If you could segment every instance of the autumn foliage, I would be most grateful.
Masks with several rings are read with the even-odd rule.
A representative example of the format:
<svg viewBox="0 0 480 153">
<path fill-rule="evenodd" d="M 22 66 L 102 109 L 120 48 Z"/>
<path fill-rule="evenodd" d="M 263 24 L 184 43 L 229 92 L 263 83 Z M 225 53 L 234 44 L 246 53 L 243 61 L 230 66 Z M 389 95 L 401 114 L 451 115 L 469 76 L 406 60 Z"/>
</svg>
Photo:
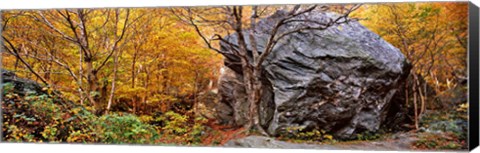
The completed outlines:
<svg viewBox="0 0 480 153">
<path fill-rule="evenodd" d="M 217 8 L 172 9 L 168 8 L 106 8 L 102 9 L 15 10 L 2 11 L 2 68 L 16 73 L 19 77 L 31 79 L 42 85 L 48 94 L 21 95 L 12 89 L 13 84 L 3 84 L 2 110 L 4 110 L 2 128 L 5 141 L 40 142 L 115 143 L 209 145 L 225 143 L 227 139 L 238 137 L 237 132 L 242 130 L 230 128 L 222 128 L 213 121 L 200 115 L 197 104 L 207 101 L 204 95 L 215 92 L 223 58 L 212 48 L 217 48 L 218 44 L 209 42 L 215 38 L 205 38 L 207 34 L 227 35 L 239 29 L 231 28 L 225 23 L 217 24 L 222 19 L 229 19 Z M 466 91 L 467 65 L 467 3 L 396 3 L 394 4 L 364 4 L 349 14 L 352 19 L 358 20 L 365 26 L 402 51 L 413 66 L 409 81 L 402 92 L 406 93 L 405 103 L 409 106 L 416 131 L 428 125 L 421 119 L 431 117 L 428 111 L 441 112 L 460 112 L 454 108 L 464 108 L 467 101 L 456 97 L 463 97 L 462 91 Z M 437 142 L 431 142 L 432 135 L 424 135 L 422 140 L 416 143 L 416 148 L 461 148 L 465 146 L 462 133 L 449 133 L 449 137 Z M 301 139 L 332 140 L 331 136 L 322 131 L 307 131 L 290 137 Z M 235 20 L 238 27 L 249 28 L 261 15 L 251 19 L 248 13 Z M 275 6 L 258 11 L 271 12 L 284 8 Z M 332 6 L 331 11 L 342 13 L 341 7 Z M 256 7 L 245 6 L 245 12 L 256 10 Z M 252 77 L 257 73 L 252 66 Z M 445 141 L 456 141 L 451 144 Z M 260 61 L 262 55 L 257 55 Z"/>
</svg>

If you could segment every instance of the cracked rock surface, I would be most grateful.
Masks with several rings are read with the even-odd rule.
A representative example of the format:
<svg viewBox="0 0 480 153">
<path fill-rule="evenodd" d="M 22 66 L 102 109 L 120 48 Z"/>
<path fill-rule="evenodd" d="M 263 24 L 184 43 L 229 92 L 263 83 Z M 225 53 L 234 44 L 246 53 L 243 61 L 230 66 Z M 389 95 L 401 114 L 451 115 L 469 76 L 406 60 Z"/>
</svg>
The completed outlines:
<svg viewBox="0 0 480 153">
<path fill-rule="evenodd" d="M 346 24 L 335 25 L 325 30 L 319 31 L 306 31 L 289 35 L 279 41 L 264 63 L 262 69 L 263 97 L 260 105 L 262 126 L 272 135 L 288 132 L 289 127 L 299 127 L 307 129 L 315 129 L 327 131 L 338 138 L 345 139 L 352 138 L 357 133 L 378 131 L 390 114 L 395 115 L 400 109 L 390 109 L 394 107 L 400 107 L 393 100 L 410 71 L 410 64 L 400 50 L 396 48 L 357 22 L 353 21 Z M 246 121 L 248 106 L 244 87 L 242 81 L 241 67 L 238 59 L 225 43 L 221 43 L 225 60 L 225 69 L 219 81 L 219 92 L 220 98 L 217 110 L 218 118 L 225 123 L 236 125 L 243 125 Z M 287 12 L 279 11 L 273 15 L 258 22 L 255 31 L 259 51 L 263 51 L 263 46 L 269 37 L 269 32 L 273 26 Z M 325 22 L 337 16 L 332 13 L 316 12 L 295 17 L 299 19 L 311 19 L 321 22 Z M 305 23 L 294 22 L 280 28 L 279 34 L 296 28 L 309 25 Z M 234 44 L 238 42 L 235 33 L 224 38 Z M 249 47 L 251 42 L 247 38 L 246 42 Z M 248 38 L 248 31 L 244 33 Z"/>
</svg>

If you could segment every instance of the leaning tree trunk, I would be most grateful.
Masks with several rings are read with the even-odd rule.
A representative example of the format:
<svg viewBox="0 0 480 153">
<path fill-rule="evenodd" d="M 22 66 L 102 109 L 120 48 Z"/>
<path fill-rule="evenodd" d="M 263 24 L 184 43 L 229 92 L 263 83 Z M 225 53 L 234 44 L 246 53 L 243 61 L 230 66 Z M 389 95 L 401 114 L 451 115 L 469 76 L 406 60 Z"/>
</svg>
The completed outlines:
<svg viewBox="0 0 480 153">
<path fill-rule="evenodd" d="M 116 82 L 118 74 L 118 66 L 119 54 L 121 54 L 121 52 L 117 53 L 115 53 L 114 61 L 113 76 L 111 84 L 111 89 L 107 105 L 106 112 L 104 113 L 108 114 L 110 110 L 114 99 L 116 87 Z"/>
</svg>

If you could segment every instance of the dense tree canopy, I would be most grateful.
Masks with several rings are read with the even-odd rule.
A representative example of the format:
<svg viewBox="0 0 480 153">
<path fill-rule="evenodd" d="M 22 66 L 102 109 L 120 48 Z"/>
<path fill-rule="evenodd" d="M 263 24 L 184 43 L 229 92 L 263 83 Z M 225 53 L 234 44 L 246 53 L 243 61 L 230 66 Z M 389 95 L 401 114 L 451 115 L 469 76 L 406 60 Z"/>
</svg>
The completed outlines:
<svg viewBox="0 0 480 153">
<path fill-rule="evenodd" d="M 173 16 L 167 14 L 169 10 L 161 9 L 87 9 L 67 9 L 65 10 L 19 11 L 8 12 L 3 15 L 3 37 L 6 43 L 3 61 L 5 68 L 15 70 L 20 75 L 42 82 L 61 92 L 70 99 L 89 106 L 95 106 L 94 109 L 108 109 L 113 101 L 120 103 L 132 102 L 133 111 L 139 110 L 139 104 L 146 105 L 168 105 L 179 96 L 191 96 L 206 89 L 210 81 L 215 81 L 215 74 L 219 72 L 220 57 L 213 52 L 201 47 L 196 35 L 189 27 L 181 25 Z"/>
</svg>

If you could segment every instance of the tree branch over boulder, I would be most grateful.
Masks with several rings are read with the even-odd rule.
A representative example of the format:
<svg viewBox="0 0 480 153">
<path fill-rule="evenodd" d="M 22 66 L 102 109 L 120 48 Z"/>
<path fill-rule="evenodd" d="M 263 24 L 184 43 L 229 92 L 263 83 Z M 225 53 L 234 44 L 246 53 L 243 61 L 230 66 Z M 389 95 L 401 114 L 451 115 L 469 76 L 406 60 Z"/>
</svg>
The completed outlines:
<svg viewBox="0 0 480 153">
<path fill-rule="evenodd" d="M 359 8 L 360 5 L 342 6 L 344 13 L 339 15 L 335 18 L 328 19 L 324 21 L 318 21 L 312 18 L 308 18 L 309 14 L 321 13 L 325 13 L 329 10 L 329 6 L 310 5 L 306 6 L 297 5 L 286 8 L 278 8 L 259 6 L 248 7 L 242 6 L 230 6 L 211 8 L 207 9 L 201 8 L 193 8 L 171 9 L 175 16 L 186 24 L 191 25 L 202 39 L 208 48 L 224 55 L 231 55 L 239 60 L 241 67 L 241 72 L 247 95 L 247 102 L 249 105 L 248 115 L 250 119 L 244 126 L 245 130 L 249 130 L 253 127 L 259 132 L 264 135 L 270 135 L 260 126 L 259 111 L 259 106 L 262 95 L 262 85 L 261 80 L 263 63 L 282 39 L 289 35 L 310 30 L 323 30 L 332 26 L 347 23 L 353 19 L 348 18 L 351 12 Z M 271 27 L 266 31 L 260 27 L 256 27 L 257 23 L 259 19 L 266 21 Z M 269 35 L 267 40 L 256 40 L 260 33 Z M 230 49 L 226 50 L 221 48 L 216 44 L 226 44 Z M 222 29 L 220 33 L 211 33 L 209 29 L 215 30 Z M 234 42 L 231 37 L 236 37 Z M 211 35 L 210 39 L 208 39 L 208 35 Z"/>
</svg>

